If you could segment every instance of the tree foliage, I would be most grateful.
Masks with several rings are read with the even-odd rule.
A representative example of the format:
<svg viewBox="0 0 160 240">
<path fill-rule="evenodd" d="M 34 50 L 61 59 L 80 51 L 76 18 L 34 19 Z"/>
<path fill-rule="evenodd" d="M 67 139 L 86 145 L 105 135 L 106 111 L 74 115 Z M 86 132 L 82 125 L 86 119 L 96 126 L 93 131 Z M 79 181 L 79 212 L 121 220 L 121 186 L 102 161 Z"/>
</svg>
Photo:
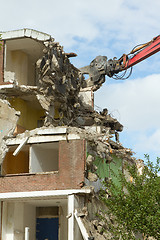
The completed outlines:
<svg viewBox="0 0 160 240">
<path fill-rule="evenodd" d="M 119 172 L 121 184 L 122 188 L 117 186 L 111 181 L 108 186 L 105 183 L 105 189 L 101 193 L 101 198 L 104 202 L 108 209 L 109 213 L 113 215 L 115 224 L 111 224 L 110 228 L 114 235 L 114 239 L 136 239 L 135 233 L 142 233 L 146 240 L 150 235 L 156 239 L 160 239 L 160 178 L 159 174 L 160 170 L 160 160 L 158 157 L 155 165 L 149 160 L 149 156 L 145 155 L 147 162 L 145 166 L 141 175 L 138 173 L 136 165 L 131 166 L 127 166 L 128 174 L 133 177 L 133 182 L 126 179 L 126 174 Z M 107 187 L 109 190 L 111 197 L 107 198 L 105 192 Z"/>
</svg>

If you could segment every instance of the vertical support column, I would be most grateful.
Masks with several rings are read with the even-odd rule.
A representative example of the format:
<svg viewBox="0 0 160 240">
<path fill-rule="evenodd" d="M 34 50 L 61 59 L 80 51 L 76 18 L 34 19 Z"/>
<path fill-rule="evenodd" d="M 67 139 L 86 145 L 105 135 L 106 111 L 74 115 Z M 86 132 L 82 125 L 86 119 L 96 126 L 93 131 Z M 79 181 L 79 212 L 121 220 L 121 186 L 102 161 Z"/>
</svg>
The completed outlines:
<svg viewBox="0 0 160 240">
<path fill-rule="evenodd" d="M 0 45 L 1 43 L 2 45 L 0 48 L 0 84 L 3 84 L 4 80 L 4 41 L 0 41 Z"/>
<path fill-rule="evenodd" d="M 74 195 L 69 195 L 68 198 L 68 240 L 74 240 Z"/>
<path fill-rule="evenodd" d="M 82 209 L 84 206 L 84 196 L 79 196 L 75 195 L 74 206 L 74 214 L 75 218 L 74 231 L 74 236 L 76 240 L 82 240 L 82 236 L 80 227 L 77 221 L 75 213 L 78 208 Z"/>
<path fill-rule="evenodd" d="M 25 227 L 25 240 L 29 240 L 29 227 Z"/>
<path fill-rule="evenodd" d="M 33 156 L 32 158 L 33 152 L 33 145 L 30 145 L 29 148 L 29 173 L 32 173 L 32 160 Z"/>
<path fill-rule="evenodd" d="M 9 202 L 7 203 L 8 202 L 3 202 L 3 208 L 2 225 L 2 240 L 14 240 L 14 203 Z"/>
</svg>

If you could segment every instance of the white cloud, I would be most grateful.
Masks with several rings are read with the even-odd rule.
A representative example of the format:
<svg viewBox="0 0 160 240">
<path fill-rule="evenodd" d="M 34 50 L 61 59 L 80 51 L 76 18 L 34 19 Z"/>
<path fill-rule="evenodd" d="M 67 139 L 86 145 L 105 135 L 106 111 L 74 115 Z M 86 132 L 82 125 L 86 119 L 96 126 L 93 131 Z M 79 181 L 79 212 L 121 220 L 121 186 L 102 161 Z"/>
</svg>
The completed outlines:
<svg viewBox="0 0 160 240">
<path fill-rule="evenodd" d="M 0 18 L 1 22 L 1 28 L 4 30 L 27 27 L 36 28 L 42 31 L 50 33 L 59 41 L 67 47 L 71 47 L 76 43 L 75 36 L 86 39 L 86 49 L 90 47 L 90 43 L 95 39 L 99 39 L 103 40 L 103 44 L 106 45 L 111 44 L 112 39 L 117 42 L 122 41 L 120 45 L 123 44 L 123 48 L 127 48 L 127 50 L 134 44 L 145 41 L 150 39 L 159 33 L 159 19 L 160 21 L 159 9 L 160 5 L 159 0 L 154 0 L 151 11 L 149 0 L 143 1 L 116 0 L 112 1 L 100 0 L 80 0 L 82 1 L 74 0 L 61 0 L 57 1 L 53 0 L 46 0 L 45 2 L 41 0 L 31 0 L 25 1 L 13 0 L 15 1 L 6 0 L 1 6 L 1 14 Z"/>
<path fill-rule="evenodd" d="M 131 147 L 142 158 L 144 153 L 148 153 L 152 156 L 160 156 L 160 93 L 160 74 L 154 74 L 143 78 L 139 78 L 131 80 L 127 80 L 123 82 L 116 83 L 112 81 L 109 85 L 106 84 L 100 89 L 95 93 L 95 104 L 103 108 L 107 107 L 111 113 L 113 117 L 117 118 L 124 126 L 124 132 L 120 138 L 125 147 Z"/>
<path fill-rule="evenodd" d="M 138 139 L 137 140 L 136 142 L 135 140 L 135 144 L 134 146 L 137 151 L 150 152 L 156 152 L 160 154 L 160 129 L 156 129 L 153 133 L 148 136 L 147 133 L 142 133 L 140 134 Z"/>
<path fill-rule="evenodd" d="M 160 97 L 159 91 L 160 87 L 160 74 L 155 74 L 144 78 L 140 78 L 132 80 L 127 80 L 123 82 L 117 83 L 113 83 L 108 85 L 106 84 L 95 94 L 96 98 L 96 105 L 104 107 L 108 107 L 110 111 L 114 114 L 117 110 L 119 113 L 117 117 L 128 130 L 133 131 L 142 131 L 149 129 L 153 127 L 155 128 L 160 127 L 160 113 L 159 109 Z"/>
</svg>

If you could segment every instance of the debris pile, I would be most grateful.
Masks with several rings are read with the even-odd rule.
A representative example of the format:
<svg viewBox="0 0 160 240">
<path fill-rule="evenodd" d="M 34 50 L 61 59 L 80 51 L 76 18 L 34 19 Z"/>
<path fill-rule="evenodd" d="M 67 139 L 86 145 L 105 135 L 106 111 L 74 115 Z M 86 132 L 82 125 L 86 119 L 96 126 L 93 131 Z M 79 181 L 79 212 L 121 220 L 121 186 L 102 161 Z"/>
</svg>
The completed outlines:
<svg viewBox="0 0 160 240">
<path fill-rule="evenodd" d="M 44 43 L 43 57 L 38 60 L 36 66 L 36 86 L 31 86 L 19 85 L 16 80 L 12 83 L 10 87 L 5 87 L 1 88 L 0 92 L 2 97 L 9 100 L 13 98 L 21 98 L 27 100 L 36 102 L 45 112 L 45 116 L 44 125 L 47 126 L 53 125 L 54 126 L 62 126 L 66 125 L 79 127 L 96 125 L 101 126 L 109 127 L 114 131 L 122 131 L 123 127 L 116 119 L 112 118 L 106 109 L 100 113 L 94 111 L 93 107 L 83 102 L 82 101 L 79 95 L 81 89 L 85 86 L 86 82 L 83 76 L 79 70 L 71 64 L 68 57 L 69 55 L 63 51 L 63 47 L 59 45 L 59 43 L 55 42 L 53 38 Z"/>
<path fill-rule="evenodd" d="M 84 207 L 81 209 L 77 209 L 77 217 L 79 217 L 83 223 L 85 227 L 88 234 L 89 238 L 93 240 L 98 239 L 98 240 L 113 239 L 113 236 L 110 230 L 110 225 L 113 224 L 114 224 L 114 220 L 112 216 L 110 216 L 104 212 L 105 207 L 102 202 L 101 203 L 95 194 L 94 196 L 93 194 L 92 199 L 88 199 L 88 203 L 86 207 Z M 102 219 L 105 218 L 105 221 Z M 91 201 L 92 203 L 92 204 L 90 203 Z M 103 208 L 103 213 L 102 211 Z M 100 217 L 103 216 L 102 218 Z"/>
<path fill-rule="evenodd" d="M 94 111 L 93 107 L 82 102 L 79 96 L 79 92 L 85 85 L 85 80 L 83 76 L 80 71 L 71 64 L 68 58 L 68 54 L 64 53 L 63 48 L 57 43 L 52 39 L 44 43 L 45 46 L 44 51 L 44 56 L 37 61 L 37 80 L 40 92 L 44 94 L 37 94 L 37 97 L 41 105 L 45 110 L 47 114 L 45 124 L 48 127 L 51 123 L 55 126 L 63 125 L 74 126 L 79 126 L 77 127 L 96 125 L 103 125 L 117 131 L 122 131 L 123 127 L 117 120 L 112 118 L 108 113 L 108 111 L 104 111 L 100 114 Z M 53 109 L 56 107 L 58 110 L 58 117 L 56 118 L 54 117 L 54 113 Z"/>
<path fill-rule="evenodd" d="M 98 128 L 99 127 L 91 127 L 80 128 L 74 127 L 68 127 L 67 131 L 68 135 L 70 133 L 74 133 L 78 134 L 81 138 L 86 140 L 87 144 L 87 148 L 88 156 L 86 160 L 86 175 L 89 179 L 94 177 L 96 182 L 97 178 L 95 175 L 95 173 L 97 169 L 94 163 L 94 162 L 98 156 L 100 162 L 105 160 L 106 163 L 110 163 L 113 159 L 113 155 L 125 161 L 133 163 L 135 159 L 132 155 L 134 154 L 133 153 L 130 149 L 126 148 L 123 147 L 121 143 L 117 142 L 116 142 L 111 139 L 114 136 L 110 133 L 116 132 L 111 129 L 111 128 L 107 127 L 107 128 L 103 126 Z"/>
<path fill-rule="evenodd" d="M 78 96 L 82 83 L 83 78 L 80 75 L 79 70 L 72 65 L 68 59 L 68 55 L 64 52 L 62 47 L 56 41 L 55 43 L 53 38 L 49 41 L 44 42 L 44 56 L 37 61 L 37 79 L 38 85 L 40 89 L 43 93 L 43 95 L 38 95 L 38 99 L 40 103 L 47 113 L 47 118 L 46 122 L 49 126 L 50 122 L 54 125 L 68 125 L 73 117 L 75 109 L 78 103 Z M 57 107 L 60 120 L 54 118 L 53 113 L 53 109 Z"/>
</svg>

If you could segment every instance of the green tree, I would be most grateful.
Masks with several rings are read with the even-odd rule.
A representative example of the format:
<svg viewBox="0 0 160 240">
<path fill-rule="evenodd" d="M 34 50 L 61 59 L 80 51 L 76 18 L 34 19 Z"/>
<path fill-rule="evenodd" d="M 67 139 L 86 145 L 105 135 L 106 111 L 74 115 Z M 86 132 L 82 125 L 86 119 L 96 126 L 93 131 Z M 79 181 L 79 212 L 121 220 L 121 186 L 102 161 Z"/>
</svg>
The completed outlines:
<svg viewBox="0 0 160 240">
<path fill-rule="evenodd" d="M 148 239 L 149 236 L 156 239 L 160 239 L 160 178 L 159 174 L 160 170 L 160 160 L 158 157 L 155 165 L 149 160 L 149 156 L 145 155 L 147 162 L 143 170 L 141 175 L 138 173 L 136 165 L 131 166 L 127 166 L 127 170 L 129 175 L 133 177 L 133 182 L 126 179 L 126 174 L 119 172 L 120 181 L 123 187 L 116 186 L 111 180 L 109 184 L 105 184 L 105 190 L 102 191 L 100 195 L 101 198 L 104 202 L 107 207 L 107 212 L 112 215 L 114 220 L 114 224 L 110 224 L 110 229 L 114 235 L 114 239 L 137 239 L 135 236 L 136 233 L 143 233 L 144 239 Z M 106 189 L 110 192 L 110 196 L 108 199 L 106 196 Z"/>
</svg>

